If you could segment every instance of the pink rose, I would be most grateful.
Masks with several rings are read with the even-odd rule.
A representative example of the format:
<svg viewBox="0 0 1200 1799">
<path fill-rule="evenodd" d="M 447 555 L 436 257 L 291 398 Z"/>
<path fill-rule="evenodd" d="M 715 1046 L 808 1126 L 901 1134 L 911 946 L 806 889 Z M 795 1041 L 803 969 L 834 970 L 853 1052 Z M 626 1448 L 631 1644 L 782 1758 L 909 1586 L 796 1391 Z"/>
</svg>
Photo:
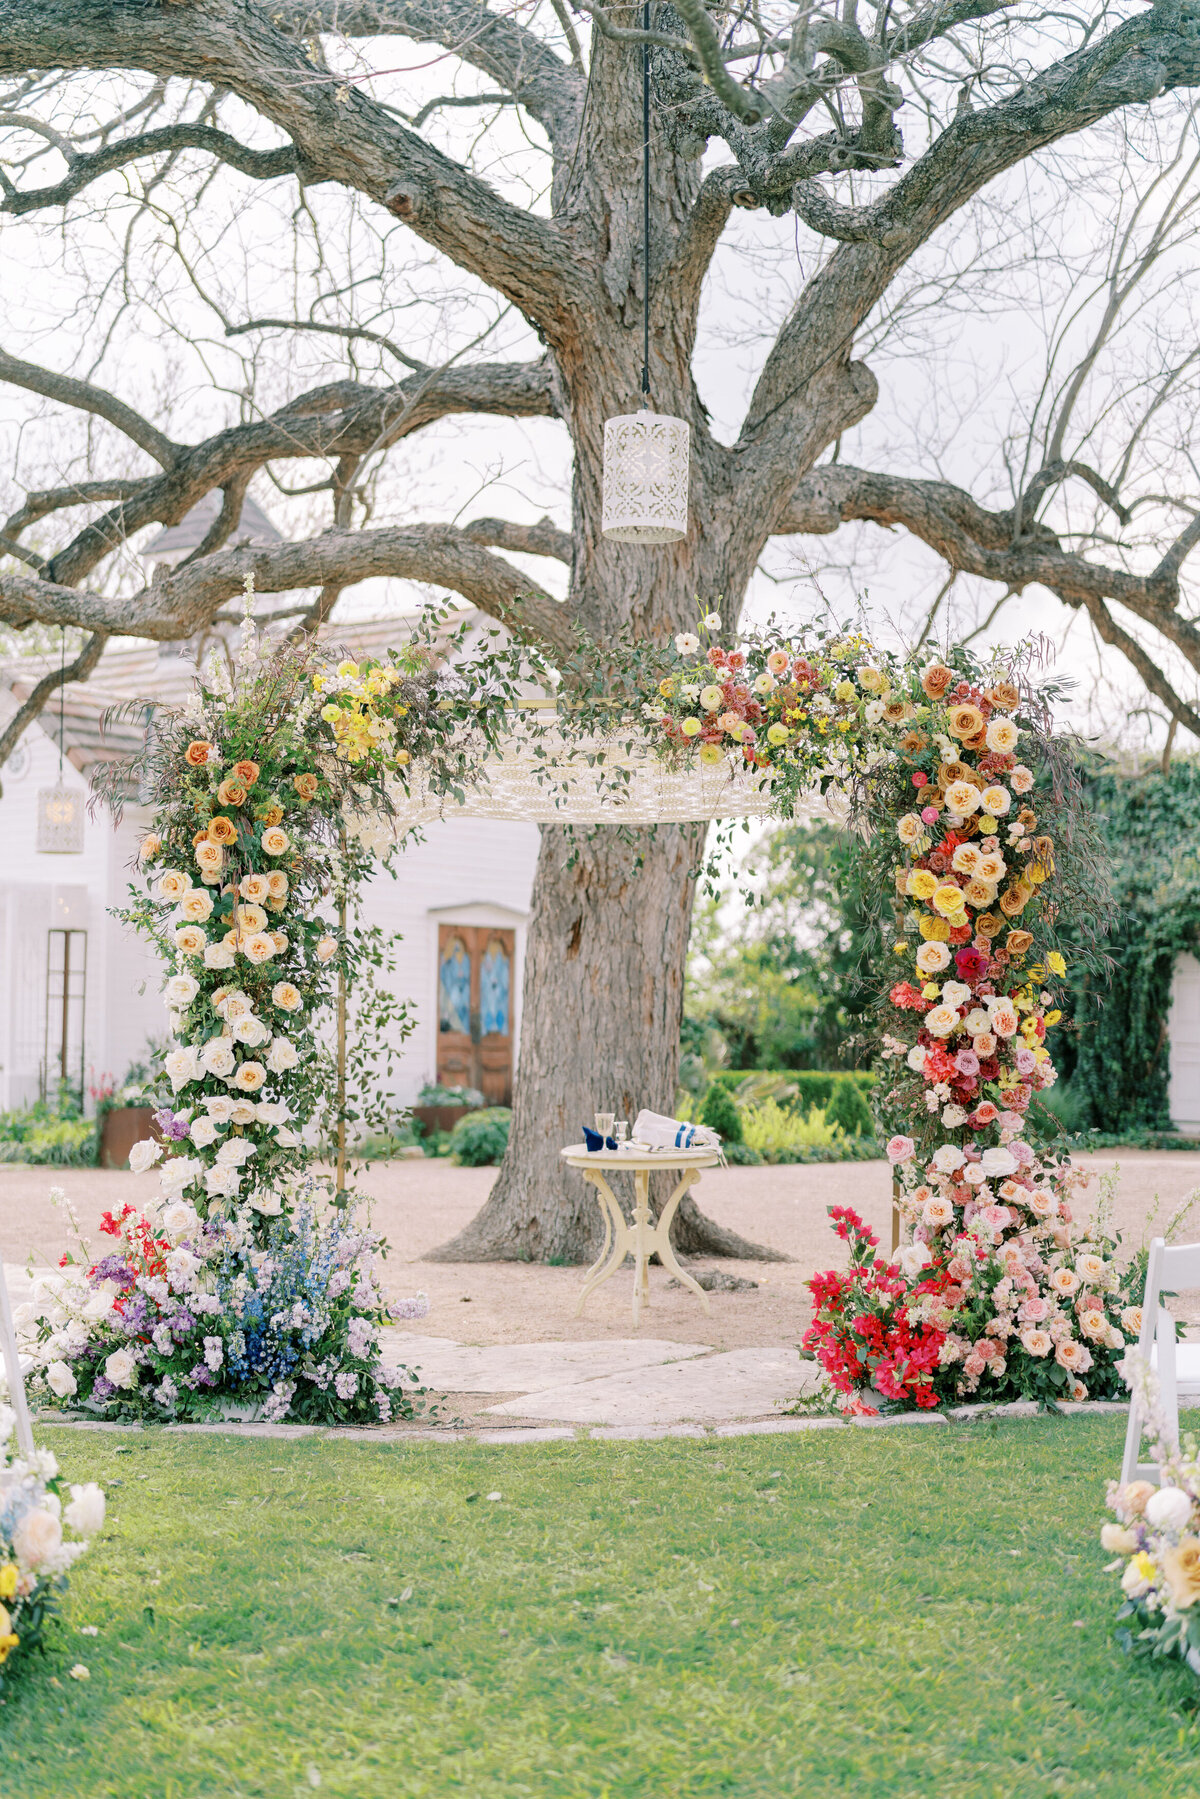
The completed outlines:
<svg viewBox="0 0 1200 1799">
<path fill-rule="evenodd" d="M 908 1161 L 915 1155 L 915 1142 L 909 1137 L 901 1135 L 895 1135 L 889 1140 L 886 1146 L 886 1153 L 890 1163 L 895 1166 Z"/>
<path fill-rule="evenodd" d="M 1050 1309 L 1049 1304 L 1045 1298 L 1035 1294 L 1026 1299 L 1022 1304 L 1019 1311 L 1019 1315 L 1022 1321 L 1028 1323 L 1040 1323 L 1048 1316 Z"/>
</svg>

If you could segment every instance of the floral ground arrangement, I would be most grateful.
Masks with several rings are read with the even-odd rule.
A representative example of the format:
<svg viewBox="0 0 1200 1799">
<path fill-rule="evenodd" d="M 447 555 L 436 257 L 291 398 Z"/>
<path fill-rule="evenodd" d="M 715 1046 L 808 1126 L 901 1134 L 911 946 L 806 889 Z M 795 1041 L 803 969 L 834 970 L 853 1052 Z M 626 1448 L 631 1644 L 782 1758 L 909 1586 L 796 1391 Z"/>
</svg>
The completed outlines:
<svg viewBox="0 0 1200 1799">
<path fill-rule="evenodd" d="M 94 1482 L 67 1486 L 53 1451 L 40 1448 L 28 1460 L 18 1453 L 14 1436 L 16 1415 L 0 1400 L 0 1702 L 35 1658 L 66 1592 L 68 1572 L 104 1525 L 106 1505 L 103 1490 Z M 77 1680 L 87 1678 L 86 1666 L 78 1662 L 66 1671 Z"/>
<path fill-rule="evenodd" d="M 1182 1661 L 1195 1676 L 1200 1676 L 1200 1451 L 1195 1434 L 1186 1433 L 1175 1443 L 1158 1402 L 1155 1380 L 1134 1353 L 1129 1359 L 1131 1382 L 1142 1403 L 1152 1460 L 1162 1471 L 1159 1486 L 1140 1478 L 1123 1486 L 1113 1480 L 1107 1487 L 1107 1505 L 1116 1517 L 1101 1530 L 1101 1546 L 1116 1558 L 1107 1565 L 1110 1573 L 1119 1571 L 1123 1599 L 1118 1613 L 1120 1641 L 1133 1655 Z"/>
<path fill-rule="evenodd" d="M 274 1799 L 295 1793 L 496 1799 L 645 1799 L 650 1793 L 771 1799 L 952 1794 L 958 1799 L 1077 1799 L 1193 1799 L 1200 1734 L 1188 1670 L 1129 1662 L 1113 1639 L 1112 1582 L 1096 1553 L 1096 1469 L 1117 1465 L 1123 1422 L 1119 1417 L 1048 1417 L 1018 1423 L 651 1444 L 565 1443 L 508 1449 L 49 1430 L 45 1438 L 78 1473 L 108 1489 L 112 1522 L 77 1570 L 61 1621 L 48 1634 L 47 1680 L 15 1686 L 0 1714 L 7 1786 L 27 1799 L 124 1799 L 132 1793 L 187 1799 Z M 66 1678 L 77 1661 L 90 1668 L 87 1683 Z"/>
</svg>

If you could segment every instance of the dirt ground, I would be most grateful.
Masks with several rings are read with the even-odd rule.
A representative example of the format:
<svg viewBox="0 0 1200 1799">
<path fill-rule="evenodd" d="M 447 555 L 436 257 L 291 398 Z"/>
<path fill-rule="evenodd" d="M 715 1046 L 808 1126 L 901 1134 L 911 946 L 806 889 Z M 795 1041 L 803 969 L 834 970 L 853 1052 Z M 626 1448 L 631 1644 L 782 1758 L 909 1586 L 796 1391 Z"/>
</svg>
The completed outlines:
<svg viewBox="0 0 1200 1799">
<path fill-rule="evenodd" d="M 456 1233 L 483 1204 L 496 1170 L 459 1168 L 440 1160 L 407 1160 L 369 1166 L 359 1185 L 391 1247 L 386 1267 L 391 1294 L 428 1293 L 432 1310 L 410 1329 L 475 1345 L 556 1340 L 607 1340 L 631 1335 L 632 1274 L 629 1265 L 592 1295 L 582 1318 L 574 1317 L 583 1270 L 518 1263 L 445 1265 L 420 1259 Z M 792 1263 L 710 1263 L 758 1283 L 754 1291 L 710 1294 L 707 1317 L 689 1291 L 667 1288 L 665 1270 L 652 1269 L 652 1308 L 642 1319 L 641 1334 L 726 1349 L 795 1343 L 808 1318 L 804 1280 L 816 1269 L 840 1264 L 842 1247 L 830 1230 L 825 1209 L 833 1203 L 853 1205 L 889 1243 L 890 1174 L 885 1162 L 719 1169 L 707 1170 L 694 1194 L 702 1209 L 729 1228 L 792 1255 Z M 0 1255 L 10 1264 L 54 1262 L 71 1243 L 67 1219 L 48 1200 L 52 1184 L 65 1189 L 87 1233 L 94 1237 L 101 1212 L 129 1200 L 142 1204 L 157 1192 L 154 1176 L 96 1170 L 0 1167 Z M 1128 1252 L 1139 1246 L 1157 1194 L 1163 1202 L 1158 1224 L 1200 1180 L 1200 1154 L 1126 1151 L 1081 1159 L 1100 1173 L 1119 1162 L 1121 1172 L 1116 1215 Z M 1200 1204 L 1184 1239 L 1200 1238 Z"/>
</svg>

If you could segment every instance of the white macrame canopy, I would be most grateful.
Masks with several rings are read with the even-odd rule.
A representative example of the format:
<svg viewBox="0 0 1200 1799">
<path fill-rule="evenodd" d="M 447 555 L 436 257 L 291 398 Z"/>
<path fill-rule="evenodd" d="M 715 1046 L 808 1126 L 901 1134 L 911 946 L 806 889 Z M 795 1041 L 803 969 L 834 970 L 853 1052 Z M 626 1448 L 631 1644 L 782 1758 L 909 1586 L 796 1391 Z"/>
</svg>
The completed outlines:
<svg viewBox="0 0 1200 1799">
<path fill-rule="evenodd" d="M 461 798 L 432 789 L 420 765 L 413 766 L 407 788 L 396 778 L 388 783 L 393 816 L 360 815 L 350 822 L 349 831 L 368 849 L 381 853 L 410 829 L 444 818 L 462 817 L 554 824 L 624 824 L 635 826 L 771 816 L 776 806 L 770 777 L 724 759 L 708 766 L 696 760 L 681 766 L 664 763 L 651 743 L 629 732 L 569 740 L 553 729 L 536 737 L 517 726 L 502 751 L 482 757 Z M 837 808 L 816 790 L 794 816 L 841 816 Z"/>
</svg>

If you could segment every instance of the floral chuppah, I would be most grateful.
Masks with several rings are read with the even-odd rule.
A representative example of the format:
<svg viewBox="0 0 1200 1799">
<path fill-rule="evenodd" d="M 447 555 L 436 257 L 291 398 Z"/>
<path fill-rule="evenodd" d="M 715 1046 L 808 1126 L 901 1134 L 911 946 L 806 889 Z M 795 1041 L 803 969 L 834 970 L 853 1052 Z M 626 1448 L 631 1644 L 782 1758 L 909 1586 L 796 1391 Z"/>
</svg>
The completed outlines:
<svg viewBox="0 0 1200 1799">
<path fill-rule="evenodd" d="M 187 713 L 156 717 L 145 773 L 160 819 L 143 852 L 153 891 L 132 913 L 175 965 L 166 987 L 178 1043 L 166 1060 L 172 1102 L 161 1109 L 163 1204 L 144 1220 L 112 1220 L 119 1252 L 88 1271 L 92 1297 L 59 1292 L 56 1326 L 43 1325 L 42 1361 L 93 1405 L 170 1414 L 236 1391 L 265 1394 L 276 1416 L 386 1416 L 394 1403 L 374 1354 L 381 1305 L 366 1244 L 329 1249 L 328 1198 L 295 1183 L 306 1154 L 300 1130 L 319 1111 L 325 1085 L 313 1017 L 359 952 L 352 933 L 331 933 L 316 909 L 365 873 L 369 856 L 351 827 L 364 814 L 387 817 L 416 764 L 426 785 L 454 801 L 487 775 L 488 754 L 513 727 L 514 700 L 530 669 L 565 688 L 556 731 L 589 746 L 627 733 L 675 769 L 720 762 L 754 771 L 766 810 L 789 815 L 818 788 L 846 792 L 867 832 L 866 864 L 888 843 L 886 891 L 892 895 L 883 1105 L 905 1127 L 889 1143 L 914 1241 L 886 1265 L 852 1213 L 837 1222 L 856 1244 L 852 1275 L 818 1277 L 811 1347 L 844 1392 L 872 1385 L 887 1402 L 924 1405 L 973 1395 L 1067 1397 L 1111 1391 L 1123 1339 L 1112 1242 L 1077 1238 L 1070 1218 L 1074 1172 L 1031 1140 L 1030 1103 L 1055 1078 L 1043 1037 L 1058 1016 L 1051 987 L 1066 965 L 1052 937 L 1071 813 L 1042 695 L 1001 661 L 915 668 L 846 631 L 789 643 L 776 631 L 732 649 L 683 633 L 669 646 L 623 641 L 604 655 L 584 642 L 556 676 L 521 648 L 440 673 L 432 640 L 376 666 L 324 660 L 310 645 L 261 657 L 248 621 L 235 683 L 202 682 Z M 266 1296 L 282 1261 L 305 1265 L 304 1294 Z M 329 1306 L 319 1296 L 350 1265 L 358 1274 Z M 617 797 L 621 774 L 597 768 L 594 785 Z M 548 761 L 570 820 L 572 780 Z M 245 1305 L 267 1322 L 250 1354 Z"/>
</svg>

